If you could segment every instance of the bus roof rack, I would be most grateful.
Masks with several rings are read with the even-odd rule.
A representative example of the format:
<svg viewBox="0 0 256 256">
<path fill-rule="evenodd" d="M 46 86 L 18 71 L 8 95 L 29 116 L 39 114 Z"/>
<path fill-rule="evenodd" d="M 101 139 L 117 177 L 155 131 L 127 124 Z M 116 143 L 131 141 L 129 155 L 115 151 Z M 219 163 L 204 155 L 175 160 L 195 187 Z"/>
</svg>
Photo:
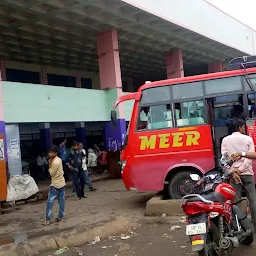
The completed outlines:
<svg viewBox="0 0 256 256">
<path fill-rule="evenodd" d="M 228 69 L 229 70 L 236 70 L 240 69 L 251 68 L 256 67 L 256 56 L 241 56 L 243 57 L 238 57 L 233 59 L 229 62 Z"/>
</svg>

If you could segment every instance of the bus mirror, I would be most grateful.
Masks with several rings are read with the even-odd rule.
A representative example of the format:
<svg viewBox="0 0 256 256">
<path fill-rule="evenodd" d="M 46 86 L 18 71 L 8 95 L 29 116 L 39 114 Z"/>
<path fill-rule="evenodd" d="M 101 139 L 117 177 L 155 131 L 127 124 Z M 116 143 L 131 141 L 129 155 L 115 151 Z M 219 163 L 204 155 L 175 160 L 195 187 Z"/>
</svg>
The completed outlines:
<svg viewBox="0 0 256 256">
<path fill-rule="evenodd" d="M 116 126 L 116 122 L 117 118 L 116 110 L 112 110 L 111 113 L 111 120 L 113 125 Z"/>
</svg>

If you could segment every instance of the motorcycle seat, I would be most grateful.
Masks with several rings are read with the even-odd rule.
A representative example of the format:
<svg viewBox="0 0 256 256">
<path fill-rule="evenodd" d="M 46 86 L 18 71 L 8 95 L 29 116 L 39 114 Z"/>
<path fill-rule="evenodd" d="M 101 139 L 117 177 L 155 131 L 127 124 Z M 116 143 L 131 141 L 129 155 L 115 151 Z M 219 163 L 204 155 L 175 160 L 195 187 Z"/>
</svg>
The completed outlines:
<svg viewBox="0 0 256 256">
<path fill-rule="evenodd" d="M 219 202 L 215 195 L 215 193 L 211 193 L 207 194 L 201 194 L 202 197 L 207 200 L 215 202 Z M 199 202 L 201 201 L 200 198 L 195 196 L 196 197 L 192 197 L 188 199 L 187 198 L 187 202 Z"/>
</svg>

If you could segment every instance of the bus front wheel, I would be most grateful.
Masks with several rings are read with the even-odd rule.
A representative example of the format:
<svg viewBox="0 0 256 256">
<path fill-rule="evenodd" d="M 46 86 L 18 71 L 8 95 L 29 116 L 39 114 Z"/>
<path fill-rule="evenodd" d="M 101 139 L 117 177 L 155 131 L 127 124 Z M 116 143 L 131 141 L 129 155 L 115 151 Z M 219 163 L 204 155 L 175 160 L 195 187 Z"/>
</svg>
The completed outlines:
<svg viewBox="0 0 256 256">
<path fill-rule="evenodd" d="M 168 186 L 168 193 L 170 198 L 173 199 L 180 199 L 185 195 L 194 193 L 194 188 L 195 182 L 190 178 L 190 174 L 192 174 L 196 172 L 192 170 L 191 171 L 189 170 L 187 171 L 181 171 L 175 174 L 170 180 Z"/>
</svg>

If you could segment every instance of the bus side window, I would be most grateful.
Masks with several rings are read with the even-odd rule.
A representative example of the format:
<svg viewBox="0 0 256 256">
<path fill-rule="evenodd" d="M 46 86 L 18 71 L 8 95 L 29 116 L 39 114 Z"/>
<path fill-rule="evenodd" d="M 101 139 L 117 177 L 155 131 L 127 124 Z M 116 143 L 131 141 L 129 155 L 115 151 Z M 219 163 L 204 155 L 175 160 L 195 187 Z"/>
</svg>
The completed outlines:
<svg viewBox="0 0 256 256">
<path fill-rule="evenodd" d="M 205 118 L 204 109 L 204 105 L 203 101 L 191 101 L 189 102 L 175 103 L 175 110 L 177 122 L 177 126 L 197 125 L 206 123 Z"/>
<path fill-rule="evenodd" d="M 141 108 L 139 115 L 138 126 L 138 130 L 143 130 L 148 129 L 146 130 L 155 129 L 159 129 L 173 127 L 172 115 L 171 110 L 171 106 L 170 104 L 167 104 L 163 105 L 158 105 L 147 107 L 145 107 Z"/>
<path fill-rule="evenodd" d="M 248 97 L 248 106 L 249 118 L 254 118 L 256 115 L 256 96 L 253 95 L 255 94 L 249 94 Z"/>
</svg>

